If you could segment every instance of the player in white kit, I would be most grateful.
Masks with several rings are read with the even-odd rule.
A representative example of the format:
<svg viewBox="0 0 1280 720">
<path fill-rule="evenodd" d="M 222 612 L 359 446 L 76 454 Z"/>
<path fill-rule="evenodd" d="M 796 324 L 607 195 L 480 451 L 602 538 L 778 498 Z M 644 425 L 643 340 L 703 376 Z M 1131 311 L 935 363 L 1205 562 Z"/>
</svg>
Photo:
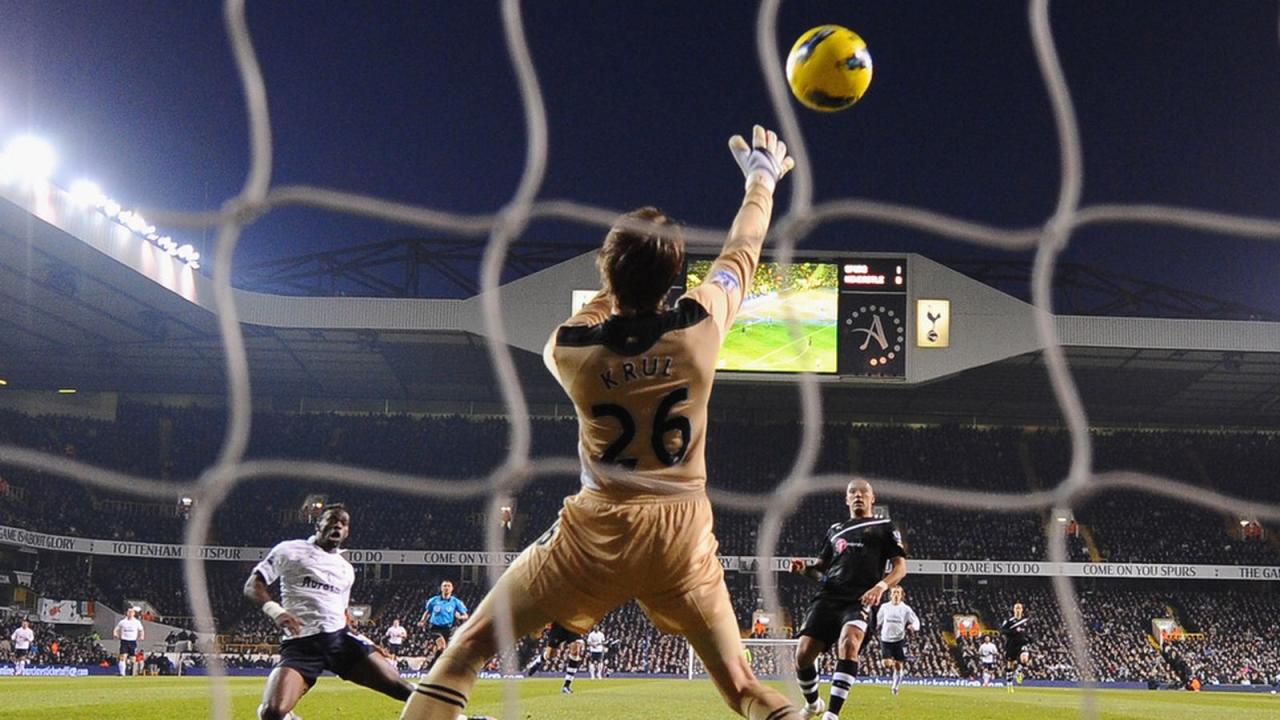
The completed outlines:
<svg viewBox="0 0 1280 720">
<path fill-rule="evenodd" d="M 391 654 L 393 662 L 399 658 L 403 644 L 407 636 L 407 632 L 406 628 L 402 626 L 399 618 L 394 618 L 390 627 L 384 633 L 388 651 Z"/>
<path fill-rule="evenodd" d="M 905 592 L 901 586 L 894 586 L 891 591 L 891 602 L 880 607 L 877 612 L 877 624 L 884 667 L 892 672 L 892 692 L 895 696 L 899 693 L 901 681 L 906 669 L 906 645 L 907 631 L 919 632 L 921 627 L 920 620 L 912 608 L 903 601 Z"/>
<path fill-rule="evenodd" d="M 599 679 L 604 678 L 604 658 L 606 637 L 598 628 L 593 630 L 587 635 L 586 642 L 587 646 L 590 678 Z"/>
<path fill-rule="evenodd" d="M 995 645 L 990 636 L 983 636 L 983 642 L 979 647 L 978 652 L 982 670 L 982 687 L 988 687 L 997 670 L 999 652 L 999 648 Z"/>
<path fill-rule="evenodd" d="M 21 622 L 19 627 L 13 631 L 10 638 L 13 644 L 13 654 L 15 670 L 15 675 L 23 675 L 25 671 L 26 660 L 35 637 L 28 620 L 24 618 Z"/>
<path fill-rule="evenodd" d="M 277 544 L 251 573 L 244 586 L 243 593 L 284 631 L 279 660 L 269 676 L 258 711 L 259 720 L 287 720 L 293 718 L 292 709 L 326 669 L 344 679 L 404 701 L 412 694 L 412 688 L 390 664 L 369 657 L 377 650 L 371 641 L 349 629 L 346 614 L 355 574 L 351 564 L 342 556 L 340 546 L 349 536 L 350 516 L 342 504 L 327 505 L 316 523 L 314 535 L 304 540 L 290 540 Z M 282 603 L 272 600 L 267 588 L 279 579 Z"/>
<path fill-rule="evenodd" d="M 124 677 L 129 663 L 134 663 L 134 671 L 136 675 L 136 663 L 137 643 L 145 639 L 145 631 L 141 621 L 137 619 L 135 608 L 127 608 L 125 617 L 118 622 L 113 631 L 113 636 L 119 640 L 118 659 L 118 667 L 119 675 Z"/>
</svg>

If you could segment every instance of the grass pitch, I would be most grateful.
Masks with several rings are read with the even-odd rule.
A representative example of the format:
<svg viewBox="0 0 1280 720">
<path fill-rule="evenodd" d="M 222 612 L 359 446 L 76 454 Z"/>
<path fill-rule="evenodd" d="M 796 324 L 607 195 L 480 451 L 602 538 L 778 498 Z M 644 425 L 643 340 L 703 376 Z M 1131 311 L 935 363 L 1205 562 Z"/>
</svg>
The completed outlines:
<svg viewBox="0 0 1280 720">
<path fill-rule="evenodd" d="M 209 714 L 208 683 L 202 678 L 0 678 L 0 720 L 199 720 Z M 531 719 L 582 720 L 692 720 L 733 718 L 708 681 L 631 679 L 625 680 L 577 680 L 574 696 L 561 695 L 559 679 L 519 680 L 522 717 Z M 856 686 L 843 714 L 848 718 L 982 720 L 1053 720 L 1079 717 L 1080 692 L 1074 690 L 1021 688 L 1011 695 L 1002 689 L 906 687 L 897 698 L 884 686 Z M 1099 694 L 1100 716 L 1106 720 L 1247 720 L 1280 717 L 1280 697 L 1267 694 L 1207 693 L 1102 690 Z M 402 704 L 333 678 L 323 678 L 295 709 L 306 720 L 395 720 Z M 264 682 L 264 678 L 236 678 L 229 681 L 233 697 L 233 718 L 252 720 Z M 486 680 L 478 685 L 468 712 L 504 718 L 500 683 Z"/>
<path fill-rule="evenodd" d="M 798 328 L 798 337 L 792 338 L 788 324 L 783 323 L 756 322 L 735 324 L 726 338 L 718 359 L 718 368 L 745 370 L 784 372 L 834 372 L 837 366 L 837 327 L 830 323 L 801 323 Z"/>
</svg>

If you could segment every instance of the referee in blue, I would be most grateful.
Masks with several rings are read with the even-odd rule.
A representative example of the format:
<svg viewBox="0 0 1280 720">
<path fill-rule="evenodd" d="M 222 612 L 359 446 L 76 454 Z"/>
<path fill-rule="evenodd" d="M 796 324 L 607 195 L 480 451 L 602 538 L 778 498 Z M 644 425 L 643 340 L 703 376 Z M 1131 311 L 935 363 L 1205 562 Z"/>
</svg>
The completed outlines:
<svg viewBox="0 0 1280 720">
<path fill-rule="evenodd" d="M 440 587 L 440 594 L 433 596 L 426 601 L 423 614 L 418 623 L 419 628 L 429 626 L 429 632 L 433 639 L 437 654 L 443 651 L 452 635 L 456 621 L 465 621 L 469 616 L 466 605 L 458 598 L 453 595 L 454 585 L 450 580 L 444 580 Z"/>
</svg>

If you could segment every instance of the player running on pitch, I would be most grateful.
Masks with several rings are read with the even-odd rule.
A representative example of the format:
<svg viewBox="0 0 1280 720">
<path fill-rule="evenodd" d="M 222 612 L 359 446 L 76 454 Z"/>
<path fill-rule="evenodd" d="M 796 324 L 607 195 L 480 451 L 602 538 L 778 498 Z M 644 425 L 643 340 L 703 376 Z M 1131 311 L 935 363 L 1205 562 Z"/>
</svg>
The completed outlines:
<svg viewBox="0 0 1280 720">
<path fill-rule="evenodd" d="M 821 653 L 832 645 L 836 646 L 837 664 L 833 676 L 829 708 L 822 719 L 834 720 L 838 717 L 857 671 L 857 660 L 867 626 L 884 592 L 901 581 L 907 572 L 905 553 L 899 533 L 888 518 L 875 518 L 873 514 L 875 498 L 871 483 L 858 478 L 846 487 L 846 502 L 850 511 L 850 519 L 833 524 L 828 530 L 817 563 L 810 565 L 800 559 L 792 559 L 791 571 L 819 581 L 822 585 L 808 607 L 801 630 L 796 657 L 797 678 L 806 701 L 804 717 L 813 717 L 823 712 L 825 706 L 819 697 L 816 661 Z M 883 569 L 891 562 L 891 569 L 886 576 Z"/>
<path fill-rule="evenodd" d="M 587 650 L 589 654 L 588 662 L 590 677 L 594 679 L 603 679 L 605 675 L 605 663 L 604 658 L 606 646 L 606 636 L 597 628 L 590 631 L 586 639 Z"/>
<path fill-rule="evenodd" d="M 254 569 L 244 584 L 243 594 L 284 631 L 279 660 L 269 676 L 257 714 L 260 720 L 282 720 L 293 718 L 292 709 L 326 669 L 344 679 L 404 701 L 412 694 L 412 688 L 389 663 L 370 657 L 377 650 L 371 642 L 348 628 L 346 610 L 355 577 L 353 566 L 341 555 L 340 547 L 349 535 L 350 516 L 342 504 L 326 505 L 315 525 L 315 534 L 304 540 L 290 540 L 278 543 Z M 280 580 L 281 603 L 272 600 L 267 587 Z"/>
<path fill-rule="evenodd" d="M 31 646 L 35 639 L 34 631 L 31 629 L 29 620 L 24 618 L 20 621 L 20 626 L 13 631 L 10 638 L 12 642 L 13 652 L 14 676 L 20 676 L 24 674 L 28 656 Z"/>
<path fill-rule="evenodd" d="M 684 635 L 699 654 L 729 707 L 752 720 L 778 720 L 795 717 L 784 696 L 758 682 L 741 653 L 738 627 L 717 557 L 711 509 L 705 490 L 707 410 L 719 350 L 753 278 L 770 221 L 775 183 L 795 165 L 774 133 L 756 125 L 750 145 L 738 135 L 729 142 L 732 153 L 746 176 L 744 198 L 721 253 L 703 283 L 666 310 L 664 300 L 683 268 L 684 248 L 677 223 L 653 207 L 625 214 L 608 233 L 596 259 L 604 289 L 553 334 L 544 351 L 545 363 L 572 399 L 578 416 L 582 490 L 565 501 L 559 520 L 510 567 L 418 688 L 401 717 L 407 720 L 451 720 L 466 703 L 481 664 L 499 650 L 494 633 L 495 614 L 509 611 L 518 637 L 552 620 L 581 635 L 611 610 L 636 598 L 659 630 Z"/>
<path fill-rule="evenodd" d="M 978 651 L 981 667 L 982 677 L 982 687 L 989 687 L 992 680 L 996 677 L 998 661 L 999 649 L 992 640 L 990 636 L 984 636 L 982 644 L 979 646 Z"/>
<path fill-rule="evenodd" d="M 390 658 L 393 662 L 397 662 L 402 652 L 403 645 L 407 637 L 407 630 L 401 623 L 400 618 L 394 618 L 391 625 L 386 630 L 384 634 L 384 639 Z"/>
<path fill-rule="evenodd" d="M 1030 645 L 1032 637 L 1029 631 L 1029 619 L 1024 614 L 1024 605 L 1017 601 L 1013 606 L 1013 614 L 1002 623 L 1000 630 L 1005 640 L 1005 680 L 1008 691 L 1013 692 L 1014 682 L 1021 684 L 1030 660 Z"/>
<path fill-rule="evenodd" d="M 542 651 L 524 667 L 524 673 L 529 676 L 534 676 L 543 665 L 555 660 L 563 650 L 567 657 L 565 664 L 564 681 L 561 690 L 562 694 L 573 694 L 572 685 L 584 659 L 584 642 L 581 636 L 556 623 L 547 626 L 544 632 L 544 646 Z"/>
<path fill-rule="evenodd" d="M 885 668 L 892 673 L 892 694 L 897 695 L 900 690 L 901 681 L 906 671 L 907 654 L 906 649 L 907 631 L 919 632 L 921 627 L 920 620 L 912 608 L 903 601 L 905 592 L 901 586 L 894 586 L 890 592 L 891 603 L 881 606 L 876 614 L 882 658 Z"/>
<path fill-rule="evenodd" d="M 128 667 L 132 662 L 134 669 L 134 674 L 137 675 L 137 643 L 145 640 L 145 630 L 141 621 L 136 617 L 137 611 L 133 608 L 127 608 L 125 617 L 118 622 L 113 631 L 113 636 L 119 640 L 118 659 L 118 672 L 121 677 L 126 676 Z"/>
</svg>

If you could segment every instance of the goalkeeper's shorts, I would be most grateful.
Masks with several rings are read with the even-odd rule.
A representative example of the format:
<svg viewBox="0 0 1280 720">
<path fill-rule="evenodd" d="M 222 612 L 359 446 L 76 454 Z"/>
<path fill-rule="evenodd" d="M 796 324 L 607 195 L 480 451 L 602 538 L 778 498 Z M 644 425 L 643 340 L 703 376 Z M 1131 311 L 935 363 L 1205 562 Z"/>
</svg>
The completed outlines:
<svg viewBox="0 0 1280 720">
<path fill-rule="evenodd" d="M 508 571 L 538 608 L 565 627 L 577 633 L 587 633 L 606 613 L 635 598 L 653 622 L 662 632 L 686 635 L 709 628 L 715 620 L 734 617 L 718 556 L 710 503 L 703 490 L 679 495 L 646 496 L 620 501 L 596 491 L 586 489 L 566 499 L 558 521 L 519 557 Z"/>
</svg>

